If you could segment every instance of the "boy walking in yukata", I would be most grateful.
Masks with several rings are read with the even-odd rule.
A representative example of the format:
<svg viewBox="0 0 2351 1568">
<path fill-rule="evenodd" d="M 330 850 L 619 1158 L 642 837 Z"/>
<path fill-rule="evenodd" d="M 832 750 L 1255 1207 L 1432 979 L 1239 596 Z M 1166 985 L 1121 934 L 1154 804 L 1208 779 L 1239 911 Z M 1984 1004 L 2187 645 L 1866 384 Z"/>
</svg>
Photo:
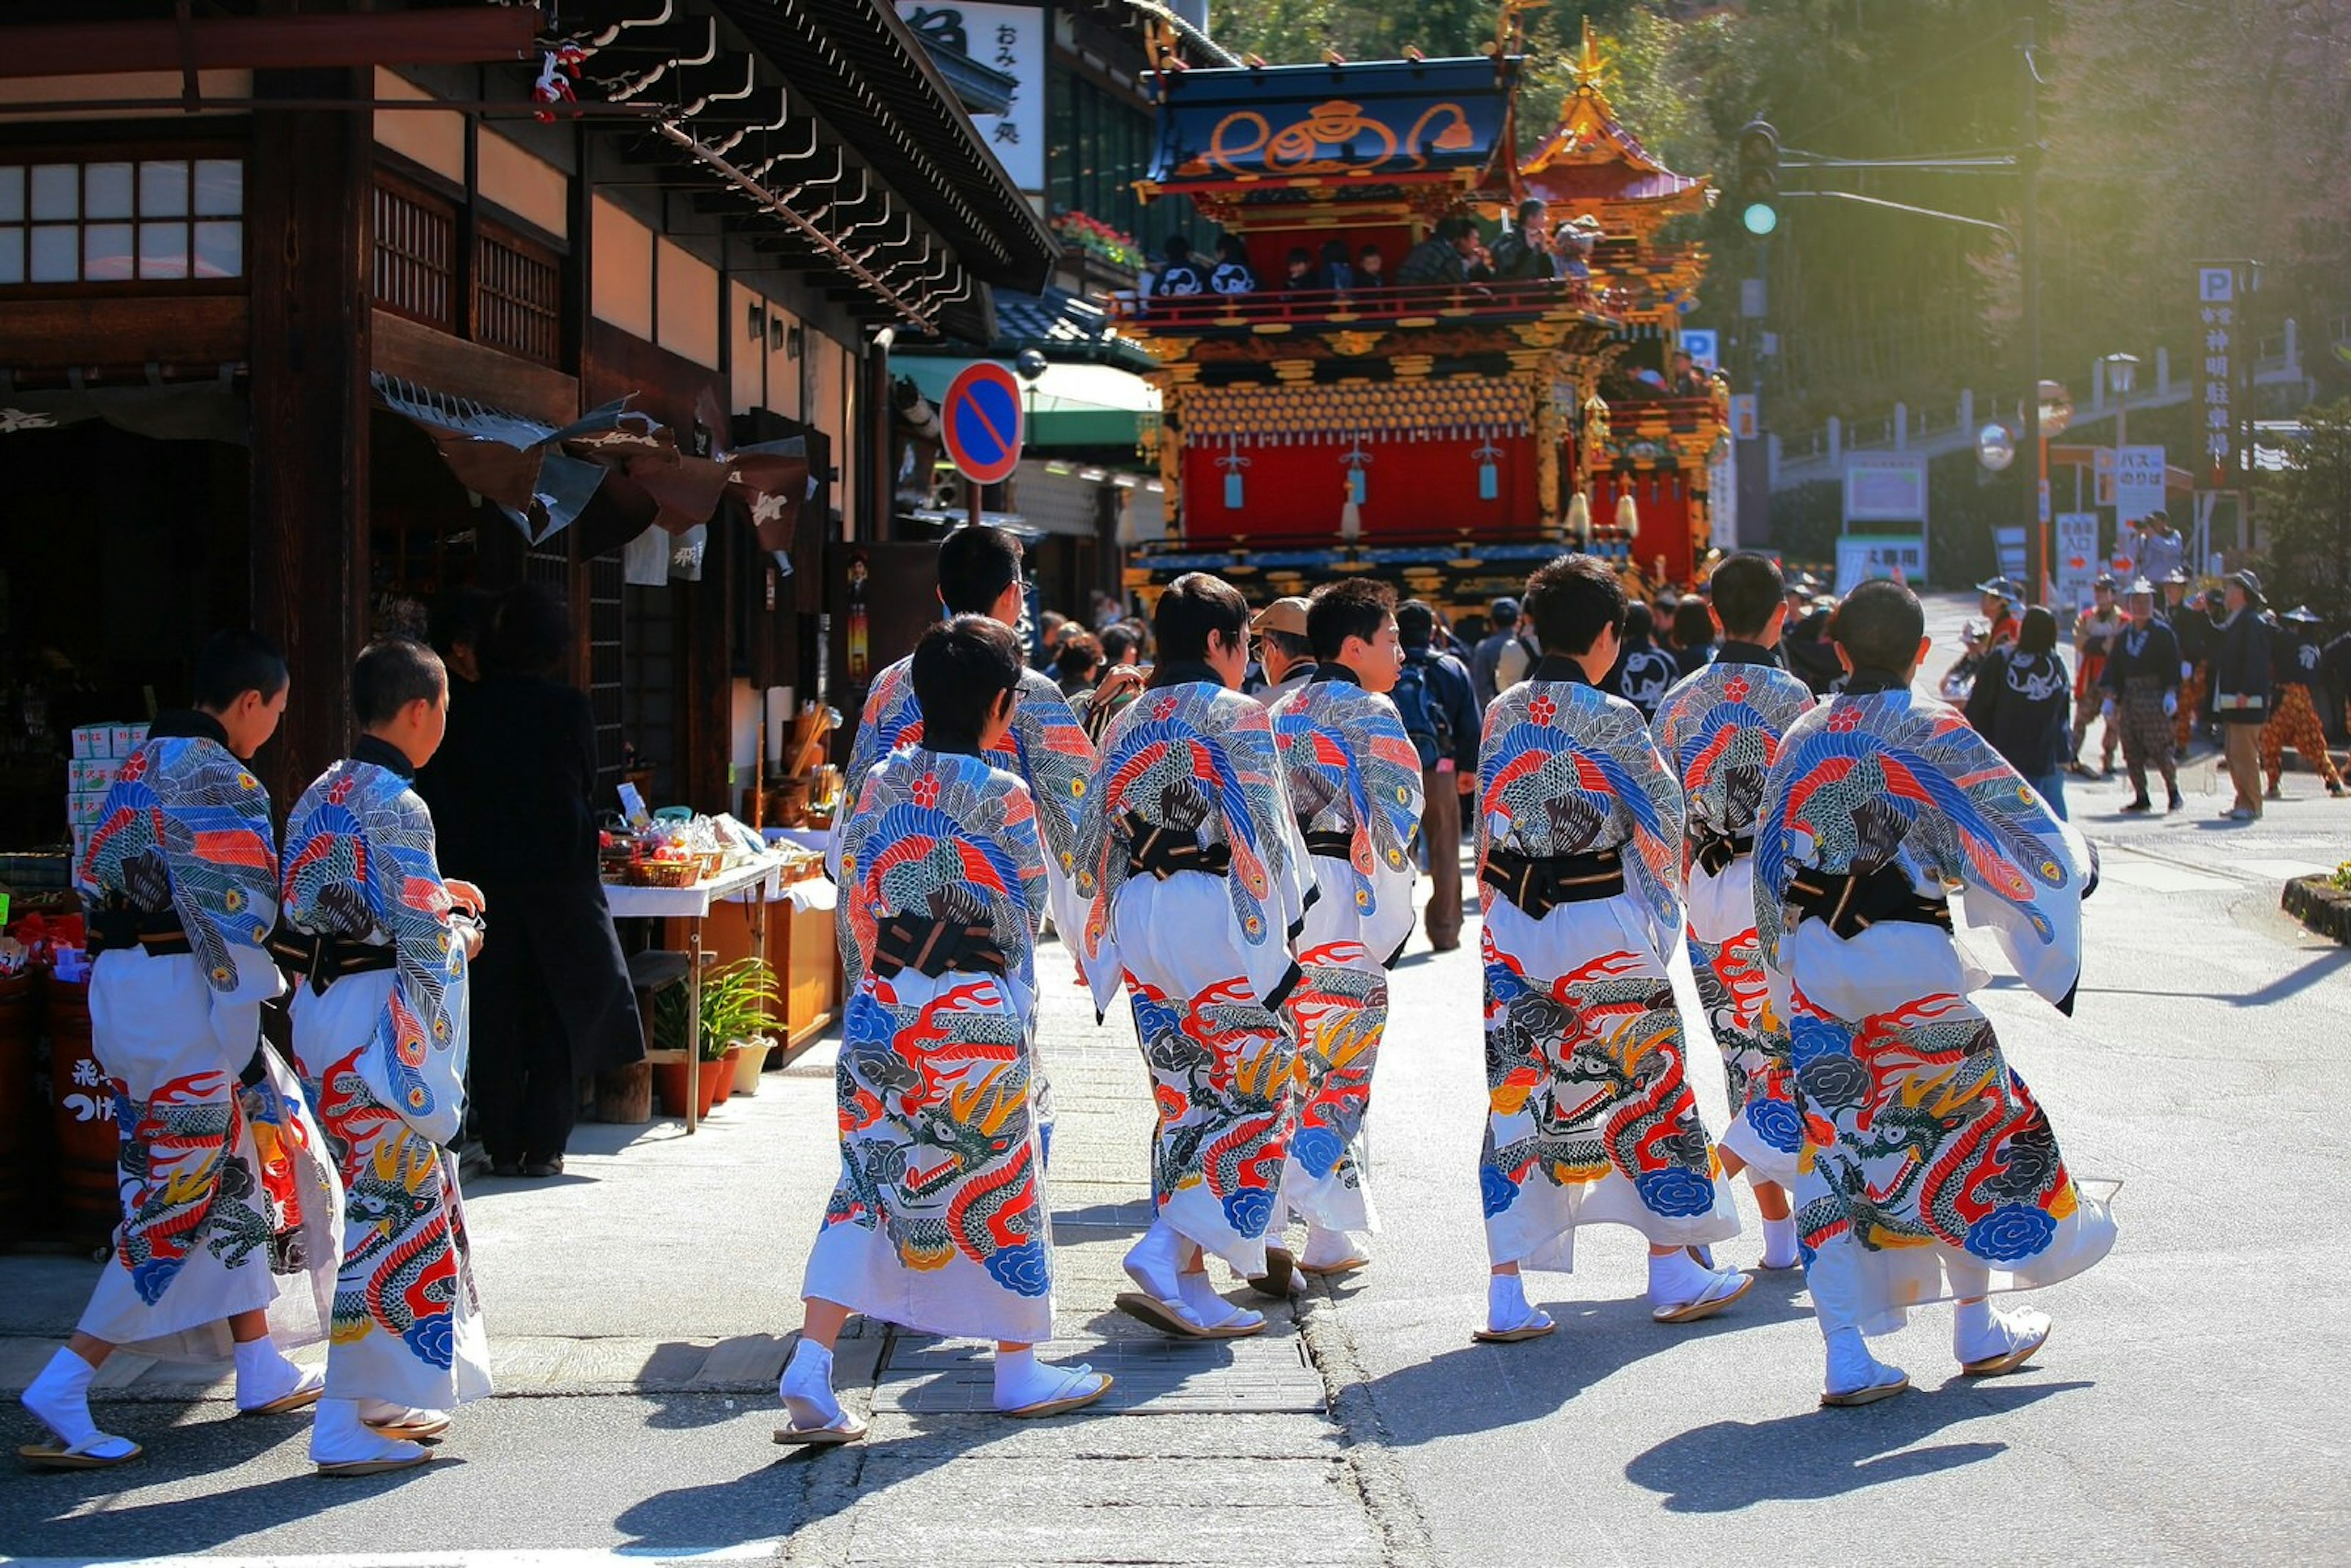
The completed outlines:
<svg viewBox="0 0 2351 1568">
<path fill-rule="evenodd" d="M 486 1343 L 452 1147 L 463 1128 L 467 1045 L 467 966 L 482 946 L 481 892 L 440 873 L 431 814 L 412 782 L 440 746 L 447 721 L 448 679 L 441 659 L 423 643 L 392 638 L 365 648 L 352 671 L 353 708 L 361 736 L 304 794 L 288 821 L 279 936 L 274 946 L 299 984 L 292 1006 L 295 1055 L 345 1183 L 343 1246 L 325 1390 L 312 1434 L 311 1457 L 322 1476 L 363 1476 L 425 1465 L 455 1406 L 490 1395 Z"/>
<path fill-rule="evenodd" d="M 1966 1375 L 1992 1376 L 2019 1368 L 2046 1342 L 2051 1322 L 2038 1311 L 1996 1312 L 1990 1292 L 2043 1287 L 2087 1270 L 2112 1248 L 2116 1228 L 2103 1204 L 2082 1192 L 2066 1167 L 2052 1127 L 1968 993 L 1990 979 L 1952 940 L 1949 890 L 1961 889 L 1970 927 L 1990 927 L 2028 988 L 2070 1013 L 2080 967 L 2080 901 L 2095 886 L 2096 861 L 2087 845 L 1956 711 L 1910 689 L 1928 646 L 1918 601 L 1905 586 L 1882 580 L 1860 586 L 1839 608 L 1830 633 L 1848 676 L 1845 688 L 1791 725 L 1768 779 L 1756 835 L 1754 893 L 1759 944 L 1775 1011 L 1788 1020 L 1804 1135 L 1796 1184 L 1799 1234 L 1827 1361 L 1822 1404 L 1855 1406 L 1903 1392 L 1907 1375 L 1871 1356 L 1865 1336 L 1899 1328 L 1909 1306 L 1955 1300 L 1953 1351 Z"/>
<path fill-rule="evenodd" d="M 260 1038 L 260 1007 L 285 988 L 266 946 L 277 908 L 277 863 L 267 794 L 246 763 L 277 729 L 289 684 L 283 657 L 256 634 L 219 632 L 197 653 L 193 708 L 162 713 L 114 782 L 76 878 L 87 915 L 93 967 L 89 999 L 94 1052 L 110 1085 L 121 1142 L 118 1171 L 123 1214 L 108 1260 L 76 1333 L 23 1394 L 22 1402 L 54 1437 L 18 1450 L 26 1461 L 47 1469 L 104 1469 L 139 1457 L 139 1444 L 97 1428 L 87 1402 L 93 1378 L 117 1348 L 189 1361 L 234 1353 L 240 1414 L 274 1415 L 316 1403 L 324 1379 L 292 1364 L 279 1347 L 323 1338 L 334 1286 L 338 1186 L 296 1078 Z"/>
<path fill-rule="evenodd" d="M 922 733 L 866 771 L 838 841 L 833 868 L 860 978 L 848 1006 L 836 1081 L 842 1171 L 805 1269 L 803 1332 L 778 1385 L 790 1423 L 774 1433 L 780 1445 L 830 1445 L 858 1440 L 867 1425 L 841 1408 L 831 1384 L 832 1354 L 846 1320 L 860 1312 L 915 1331 L 995 1340 L 994 1406 L 1008 1416 L 1035 1417 L 1076 1408 L 1102 1396 L 1112 1380 L 1088 1368 L 1040 1365 L 1033 1349 L 1053 1332 L 1052 1256 L 1044 1166 L 1032 1100 L 1036 983 L 1032 952 L 1044 913 L 1046 875 L 1034 801 L 1019 777 L 992 763 L 1025 699 L 1024 660 L 1012 631 L 985 615 L 965 614 L 924 634 L 907 670 Z"/>
<path fill-rule="evenodd" d="M 1522 603 L 1545 652 L 1527 681 L 1503 693 L 1487 712 L 1479 768 L 1479 877 L 1489 895 L 1483 936 L 1489 1126 L 1479 1176 L 1491 1267 L 1488 1320 L 1476 1339 L 1509 1343 L 1550 1333 L 1555 1323 L 1524 1294 L 1522 1267 L 1573 1271 L 1577 1230 L 1602 1223 L 1632 1227 L 1649 1242 L 1648 1294 L 1655 1321 L 1679 1324 L 1716 1313 L 1751 1289 L 1752 1276 L 1700 1262 L 1701 1249 L 1739 1231 L 1734 1198 L 1687 1082 L 1682 1026 L 1666 962 L 1684 928 L 1677 889 L 1684 830 L 1682 791 L 1657 752 L 1636 706 L 1597 687 L 1614 664 L 1628 605 L 1621 582 L 1604 561 L 1571 554 L 1536 570 Z"/>
</svg>

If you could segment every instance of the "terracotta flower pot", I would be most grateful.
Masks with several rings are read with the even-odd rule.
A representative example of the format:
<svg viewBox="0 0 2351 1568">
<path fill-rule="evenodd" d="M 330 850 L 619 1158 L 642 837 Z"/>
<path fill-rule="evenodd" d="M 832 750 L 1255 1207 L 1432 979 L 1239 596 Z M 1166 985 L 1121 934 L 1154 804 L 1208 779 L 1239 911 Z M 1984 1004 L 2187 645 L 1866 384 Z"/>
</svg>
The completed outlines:
<svg viewBox="0 0 2351 1568">
<path fill-rule="evenodd" d="M 726 1103 L 730 1095 L 735 1073 L 735 1063 L 741 1053 L 739 1045 L 731 1045 L 719 1060 L 701 1061 L 699 1071 L 700 1118 L 706 1119 Z"/>
<path fill-rule="evenodd" d="M 689 1086 L 692 1082 L 697 1119 L 708 1117 L 712 1104 L 728 1082 L 733 1070 L 729 1059 L 700 1062 L 691 1074 L 684 1051 L 659 1051 L 648 1053 L 655 1092 L 664 1114 L 684 1117 L 686 1113 Z"/>
</svg>

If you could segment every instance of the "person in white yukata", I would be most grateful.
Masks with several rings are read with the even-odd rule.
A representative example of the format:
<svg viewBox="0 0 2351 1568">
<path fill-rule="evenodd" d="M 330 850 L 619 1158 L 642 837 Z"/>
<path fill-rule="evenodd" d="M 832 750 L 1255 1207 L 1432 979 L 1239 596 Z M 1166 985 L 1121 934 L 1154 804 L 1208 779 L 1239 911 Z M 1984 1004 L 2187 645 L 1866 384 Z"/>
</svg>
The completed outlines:
<svg viewBox="0 0 2351 1568">
<path fill-rule="evenodd" d="M 1033 1347 L 1053 1332 L 1052 1252 L 1042 1153 L 1032 1094 L 1037 986 L 1032 957 L 1046 892 L 1035 804 L 1021 779 L 987 760 L 1013 727 L 1025 667 L 1015 634 L 986 615 L 965 615 L 924 634 L 908 671 L 923 733 L 867 771 L 833 855 L 859 982 L 847 1008 L 836 1081 L 842 1169 L 803 1277 L 804 1328 L 778 1386 L 791 1424 L 774 1432 L 779 1445 L 836 1445 L 862 1437 L 867 1424 L 841 1408 L 831 1384 L 832 1354 L 848 1318 L 861 1312 L 920 1332 L 995 1339 L 994 1406 L 1003 1415 L 1036 1418 L 1096 1401 L 1113 1381 L 1085 1366 L 1040 1365 Z"/>
<path fill-rule="evenodd" d="M 1671 688 L 1652 720 L 1652 733 L 1667 766 L 1682 783 L 1687 807 L 1683 857 L 1688 951 L 1698 994 L 1724 1065 L 1730 1115 L 1719 1146 L 1726 1173 L 1749 1176 L 1761 1215 L 1764 1243 L 1759 1267 L 1774 1271 L 1797 1268 L 1800 1259 L 1791 1199 L 1802 1139 L 1784 1022 L 1768 1008 L 1768 986 L 1757 956 L 1752 883 L 1752 833 L 1765 780 L 1786 727 L 1814 703 L 1809 687 L 1782 666 L 1777 653 L 1787 613 L 1784 581 L 1778 564 L 1758 552 L 1739 552 L 1721 562 L 1709 577 L 1708 613 L 1721 640 L 1712 660 Z"/>
<path fill-rule="evenodd" d="M 1417 752 L 1389 697 L 1403 666 L 1393 591 L 1384 584 L 1352 578 L 1319 588 L 1307 606 L 1305 625 L 1315 664 L 1306 684 L 1271 706 L 1288 801 L 1298 824 L 1317 890 L 1296 945 L 1301 977 L 1284 1004 L 1298 1039 L 1296 1111 L 1281 1181 L 1280 1207 L 1306 1221 L 1306 1241 L 1294 1264 L 1308 1274 L 1336 1275 L 1364 1267 L 1370 1261 L 1366 1236 L 1378 1228 L 1370 1192 L 1366 1119 L 1375 1066 L 1389 1013 L 1388 971 L 1400 956 L 1416 922 L 1413 896 L 1424 782 Z M 1283 1285 L 1274 1247 L 1282 1221 L 1279 1212 L 1269 1230 L 1269 1284 Z"/>
<path fill-rule="evenodd" d="M 424 1465 L 434 1455 L 423 1443 L 448 1430 L 453 1406 L 490 1395 L 486 1345 L 452 1150 L 465 1119 L 469 964 L 482 947 L 481 890 L 440 874 L 431 814 L 412 783 L 442 744 L 447 721 L 448 680 L 440 658 L 422 643 L 392 638 L 363 650 L 351 675 L 354 715 L 363 732 L 350 753 L 308 789 L 290 816 L 284 861 L 281 933 L 273 946 L 300 983 L 292 1005 L 294 1054 L 346 1184 L 344 1244 L 325 1391 L 313 1428 L 310 1456 L 323 1476 L 364 1476 Z"/>
<path fill-rule="evenodd" d="M 77 875 L 90 930 L 92 1048 L 114 1095 L 123 1220 L 78 1329 L 21 1396 L 55 1440 L 21 1447 L 20 1457 L 43 1469 L 98 1469 L 138 1458 L 140 1445 L 96 1427 L 87 1400 L 94 1376 L 119 1347 L 175 1359 L 205 1359 L 234 1351 L 236 1405 L 241 1415 L 283 1414 L 318 1402 L 325 1380 L 288 1361 L 279 1346 L 323 1338 L 333 1290 L 340 1192 L 297 1081 L 259 1036 L 260 1005 L 285 988 L 266 946 L 277 907 L 277 865 L 267 795 L 245 762 L 277 728 L 289 682 L 282 655 L 255 633 L 220 632 L 201 648 L 194 666 L 194 708 L 159 715 L 146 744 L 124 763 Z"/>
<path fill-rule="evenodd" d="M 1953 938 L 1950 893 L 1962 891 L 1970 932 L 1990 931 L 2027 988 L 2070 1014 L 2080 971 L 2080 903 L 2096 885 L 2095 853 L 1953 708 L 1910 688 L 1928 649 L 1919 602 L 1907 587 L 1882 580 L 1860 586 L 1839 608 L 1829 632 L 1847 675 L 1845 688 L 1790 725 L 1768 778 L 1755 834 L 1754 894 L 1759 949 L 1775 1012 L 1787 1020 L 1804 1137 L 1794 1189 L 1807 1282 L 1826 1348 L 1823 1406 L 1858 1406 L 1902 1393 L 1907 1375 L 1871 1356 L 1865 1336 L 1901 1327 L 1908 1308 L 1944 1299 L 1956 1301 L 1953 1352 L 1965 1376 L 2013 1373 L 2042 1349 L 2052 1325 L 2043 1312 L 1994 1310 L 1990 1293 L 2042 1288 L 2091 1268 L 2111 1250 L 2116 1229 L 2104 1202 L 2082 1191 L 2069 1172 L 2052 1126 L 1969 994 L 1991 978 Z"/>
<path fill-rule="evenodd" d="M 1621 581 L 1604 560 L 1569 554 L 1531 574 L 1523 604 L 1545 651 L 1528 681 L 1500 695 L 1487 713 L 1479 758 L 1479 879 L 1488 892 L 1483 936 L 1485 1055 L 1490 1109 L 1479 1176 L 1490 1260 L 1489 1315 L 1476 1340 L 1510 1343 L 1552 1333 L 1554 1320 L 1526 1299 L 1521 1269 L 1573 1270 L 1578 1230 L 1604 1223 L 1635 1228 L 1648 1243 L 1648 1295 L 1654 1321 L 1680 1324 L 1716 1314 L 1752 1288 L 1752 1275 L 1711 1265 L 1703 1249 L 1740 1231 L 1734 1197 L 1687 1082 L 1683 1028 L 1667 966 L 1685 927 L 1677 893 L 1684 829 L 1682 794 L 1634 704 L 1597 688 L 1615 662 L 1628 606 Z"/>
</svg>

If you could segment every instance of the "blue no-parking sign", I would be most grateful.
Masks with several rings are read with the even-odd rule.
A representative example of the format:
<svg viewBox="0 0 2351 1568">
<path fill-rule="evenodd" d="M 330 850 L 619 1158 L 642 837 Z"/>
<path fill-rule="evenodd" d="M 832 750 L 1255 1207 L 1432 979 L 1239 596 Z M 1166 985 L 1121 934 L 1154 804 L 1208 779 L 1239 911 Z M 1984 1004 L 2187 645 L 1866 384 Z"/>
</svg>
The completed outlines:
<svg viewBox="0 0 2351 1568">
<path fill-rule="evenodd" d="M 964 369 L 952 382 L 939 410 L 945 444 L 948 455 L 967 479 L 977 485 L 999 484 L 1016 471 L 1023 443 L 1023 413 L 1019 383 L 1010 370 L 990 361 L 977 361 Z"/>
</svg>

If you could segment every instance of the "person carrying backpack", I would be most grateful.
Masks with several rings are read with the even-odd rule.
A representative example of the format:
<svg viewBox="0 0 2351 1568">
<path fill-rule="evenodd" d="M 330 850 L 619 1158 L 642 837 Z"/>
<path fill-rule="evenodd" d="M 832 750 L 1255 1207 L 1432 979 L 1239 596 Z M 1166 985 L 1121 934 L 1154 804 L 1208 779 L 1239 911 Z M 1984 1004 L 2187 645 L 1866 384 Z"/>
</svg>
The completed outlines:
<svg viewBox="0 0 2351 1568">
<path fill-rule="evenodd" d="M 1463 800 L 1474 789 L 1482 724 L 1469 674 L 1458 659 L 1432 649 L 1437 617 L 1432 606 L 1415 599 L 1398 606 L 1395 615 L 1405 659 L 1391 697 L 1421 759 L 1425 794 L 1420 833 L 1427 847 L 1432 889 L 1424 921 L 1433 951 L 1445 952 L 1458 947 L 1463 916 L 1460 857 Z"/>
</svg>

